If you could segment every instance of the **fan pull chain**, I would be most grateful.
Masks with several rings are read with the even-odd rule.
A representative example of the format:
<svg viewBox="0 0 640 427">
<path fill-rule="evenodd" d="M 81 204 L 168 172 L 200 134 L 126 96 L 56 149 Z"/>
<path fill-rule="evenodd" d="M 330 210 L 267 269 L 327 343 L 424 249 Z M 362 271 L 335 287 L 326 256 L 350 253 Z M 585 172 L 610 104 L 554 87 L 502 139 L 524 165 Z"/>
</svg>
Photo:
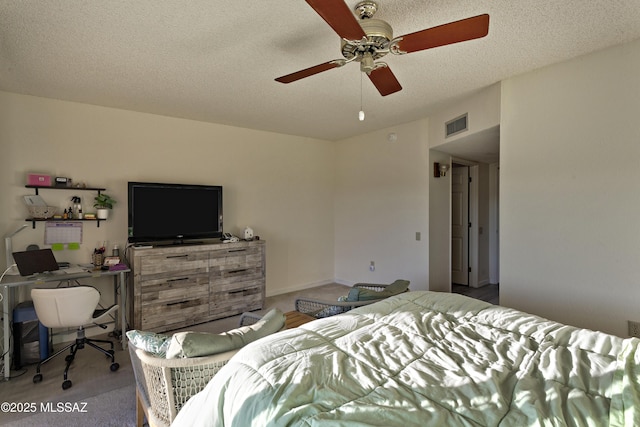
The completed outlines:
<svg viewBox="0 0 640 427">
<path fill-rule="evenodd" d="M 360 110 L 358 114 L 358 117 L 360 121 L 364 121 L 365 117 L 365 113 L 364 113 L 362 105 L 363 103 L 363 80 L 362 73 L 363 75 L 362 71 L 360 74 L 361 78 L 361 85 L 360 89 L 361 89 L 360 109 Z"/>
</svg>

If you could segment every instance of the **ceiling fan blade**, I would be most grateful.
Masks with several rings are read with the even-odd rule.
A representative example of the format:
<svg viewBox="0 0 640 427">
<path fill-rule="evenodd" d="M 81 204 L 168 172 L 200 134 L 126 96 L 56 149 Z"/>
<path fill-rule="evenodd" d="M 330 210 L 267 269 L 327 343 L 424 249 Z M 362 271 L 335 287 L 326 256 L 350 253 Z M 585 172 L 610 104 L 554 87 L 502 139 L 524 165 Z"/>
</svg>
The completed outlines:
<svg viewBox="0 0 640 427">
<path fill-rule="evenodd" d="M 481 15 L 457 21 L 402 36 L 402 40 L 398 44 L 399 50 L 409 53 L 441 46 L 465 41 L 484 37 L 488 34 L 489 24 L 489 14 Z"/>
<path fill-rule="evenodd" d="M 306 0 L 309 5 L 327 22 L 340 37 L 349 40 L 359 40 L 366 36 L 351 10 L 343 0 Z"/>
<path fill-rule="evenodd" d="M 275 80 L 282 83 L 290 83 L 313 75 L 335 68 L 339 67 L 343 65 L 340 61 L 333 60 L 328 62 L 304 69 L 287 75 L 276 78 Z"/>
<path fill-rule="evenodd" d="M 374 70 L 369 74 L 369 78 L 378 90 L 382 96 L 384 96 L 400 91 L 402 87 L 389 67 L 381 67 Z"/>
</svg>

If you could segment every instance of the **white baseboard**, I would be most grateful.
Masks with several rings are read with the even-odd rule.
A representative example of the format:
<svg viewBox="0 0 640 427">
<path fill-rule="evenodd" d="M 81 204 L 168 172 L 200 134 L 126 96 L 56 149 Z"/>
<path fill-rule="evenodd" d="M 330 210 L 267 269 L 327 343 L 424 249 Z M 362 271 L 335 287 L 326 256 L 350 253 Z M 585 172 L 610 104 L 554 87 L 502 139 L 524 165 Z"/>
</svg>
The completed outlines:
<svg viewBox="0 0 640 427">
<path fill-rule="evenodd" d="M 479 288 L 491 284 L 489 279 L 485 279 L 481 281 L 476 285 L 478 286 L 470 286 L 474 288 Z"/>
<path fill-rule="evenodd" d="M 266 288 L 266 297 L 270 297 L 287 293 L 300 291 L 303 290 L 333 283 L 339 283 L 332 280 L 321 280 L 323 281 L 312 282 L 305 284 L 293 286 L 285 288 L 280 288 L 276 290 L 272 291 Z"/>
<path fill-rule="evenodd" d="M 349 286 L 350 287 L 359 282 L 337 278 L 335 278 L 334 281 L 334 283 L 336 283 L 347 286 Z"/>
</svg>

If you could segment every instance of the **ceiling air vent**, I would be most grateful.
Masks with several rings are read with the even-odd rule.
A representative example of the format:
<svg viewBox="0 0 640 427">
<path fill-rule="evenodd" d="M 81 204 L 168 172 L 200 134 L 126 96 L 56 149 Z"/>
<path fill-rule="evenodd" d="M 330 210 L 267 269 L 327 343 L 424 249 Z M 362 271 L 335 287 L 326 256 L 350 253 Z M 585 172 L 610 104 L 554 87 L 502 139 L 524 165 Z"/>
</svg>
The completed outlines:
<svg viewBox="0 0 640 427">
<path fill-rule="evenodd" d="M 445 123 L 445 138 L 446 138 L 464 131 L 468 130 L 468 113 L 465 114 L 456 118 Z"/>
</svg>

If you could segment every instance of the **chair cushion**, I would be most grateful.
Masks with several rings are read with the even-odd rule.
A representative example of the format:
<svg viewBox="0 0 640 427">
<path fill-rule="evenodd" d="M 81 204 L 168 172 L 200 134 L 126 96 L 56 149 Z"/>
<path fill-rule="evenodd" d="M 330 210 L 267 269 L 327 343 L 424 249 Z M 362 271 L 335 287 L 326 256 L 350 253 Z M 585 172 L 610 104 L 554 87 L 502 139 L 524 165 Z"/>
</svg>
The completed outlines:
<svg viewBox="0 0 640 427">
<path fill-rule="evenodd" d="M 126 331 L 126 335 L 130 342 L 137 348 L 141 349 L 158 357 L 165 358 L 167 350 L 169 346 L 171 335 L 160 334 L 152 332 L 135 330 Z"/>
<path fill-rule="evenodd" d="M 285 318 L 284 314 L 278 309 L 272 309 L 259 321 L 252 325 L 238 328 L 220 334 L 216 334 L 201 332 L 190 332 L 192 331 L 174 333 L 171 338 L 166 355 L 167 359 L 176 358 L 196 357 L 216 354 L 238 349 L 254 341 L 278 331 L 284 326 Z"/>
<path fill-rule="evenodd" d="M 381 291 L 377 291 L 370 289 L 352 287 L 346 301 L 364 301 L 382 299 L 405 292 L 408 289 L 410 282 L 406 280 L 396 280 Z"/>
<path fill-rule="evenodd" d="M 317 318 L 322 318 L 329 317 L 349 311 L 349 307 L 337 306 L 329 306 L 316 313 L 312 315 Z M 341 296 L 337 299 L 340 302 L 348 301 L 346 296 Z"/>
</svg>

